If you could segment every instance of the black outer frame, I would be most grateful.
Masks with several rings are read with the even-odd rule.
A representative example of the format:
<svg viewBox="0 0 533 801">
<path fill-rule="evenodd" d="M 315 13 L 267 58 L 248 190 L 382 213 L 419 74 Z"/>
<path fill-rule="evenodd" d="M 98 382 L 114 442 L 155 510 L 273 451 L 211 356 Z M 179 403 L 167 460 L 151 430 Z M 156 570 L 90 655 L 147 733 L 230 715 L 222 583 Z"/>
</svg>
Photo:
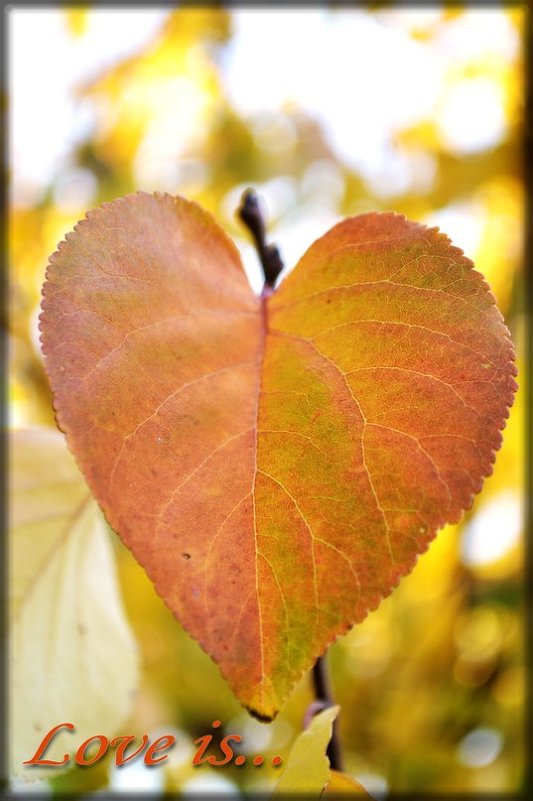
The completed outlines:
<svg viewBox="0 0 533 801">
<path fill-rule="evenodd" d="M 525 710 L 524 750 L 526 759 L 524 781 L 521 791 L 514 795 L 499 793 L 436 793 L 416 792 L 388 793 L 385 797 L 391 801 L 464 801 L 529 801 L 533 796 L 533 508 L 530 502 L 533 491 L 531 464 L 532 444 L 532 425 L 529 413 L 533 403 L 531 362 L 533 354 L 532 312 L 533 308 L 533 4 L 527 2 L 483 0 L 460 3 L 455 0 L 440 3 L 427 0 L 382 3 L 393 8 L 429 7 L 433 6 L 467 8 L 513 7 L 524 10 L 525 28 L 523 44 L 524 74 L 522 165 L 525 191 L 524 250 L 524 272 L 523 287 L 525 332 L 524 353 L 525 371 L 520 380 L 526 408 L 524 573 L 524 630 L 527 676 L 527 701 Z M 0 273 L 1 308 L 0 355 L 3 369 L 0 373 L 0 398 L 7 401 L 7 378 L 9 315 L 8 293 L 7 232 L 9 161 L 7 126 L 8 102 L 8 58 L 9 46 L 7 27 L 9 11 L 16 8 L 74 8 L 88 5 L 77 0 L 71 2 L 41 3 L 36 0 L 14 0 L 8 4 L 3 3 L 0 21 L 1 63 L 3 125 L 0 134 L 3 155 L 0 206 L 3 222 L 0 244 L 5 269 Z M 0 719 L 4 728 L 0 735 L 0 798 L 21 801 L 37 801 L 41 798 L 81 798 L 80 794 L 66 793 L 43 796 L 33 792 L 10 792 L 6 742 L 8 690 L 7 682 L 8 608 L 7 499 L 8 412 L 6 403 L 2 406 L 3 420 L 0 453 L 0 502 L 2 529 L 0 556 L 0 580 L 2 588 L 2 615 L 0 619 L 0 640 L 2 648 L 0 663 Z M 178 6 L 244 7 L 255 8 L 306 8 L 318 6 L 334 8 L 376 8 L 375 3 L 344 0 L 323 3 L 299 1 L 249 2 L 206 2 L 159 0 L 153 4 L 144 0 L 96 0 L 89 4 L 91 8 L 153 7 L 172 8 Z M 130 798 L 146 801 L 163 798 L 171 799 L 180 797 L 171 793 L 124 793 L 105 791 L 96 793 L 97 798 L 118 800 Z M 250 793 L 237 796 L 252 801 L 268 801 L 270 793 Z M 286 795 L 288 801 L 316 801 L 315 797 L 300 793 Z M 357 796 L 327 796 L 333 801 Z M 198 795 L 193 796 L 198 801 L 211 797 Z M 222 794 L 221 799 L 231 800 L 231 796 Z"/>
</svg>

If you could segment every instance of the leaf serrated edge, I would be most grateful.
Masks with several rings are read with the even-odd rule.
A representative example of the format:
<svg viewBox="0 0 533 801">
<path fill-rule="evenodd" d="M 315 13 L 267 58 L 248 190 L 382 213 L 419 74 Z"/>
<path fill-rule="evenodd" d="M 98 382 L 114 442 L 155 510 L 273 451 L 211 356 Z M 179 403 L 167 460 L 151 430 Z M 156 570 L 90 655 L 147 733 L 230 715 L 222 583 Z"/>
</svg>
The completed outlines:
<svg viewBox="0 0 533 801">
<path fill-rule="evenodd" d="M 344 219 L 332 227 L 308 247 L 289 275 L 293 274 L 297 267 L 307 254 L 315 245 L 329 236 L 334 230 L 346 225 L 356 219 L 370 215 L 393 218 L 407 222 L 414 227 L 424 230 L 448 246 L 453 252 L 475 275 L 475 279 L 486 291 L 491 308 L 494 307 L 499 319 L 495 320 L 508 346 L 507 352 L 508 360 L 502 367 L 502 372 L 508 367 L 508 380 L 504 391 L 502 416 L 494 421 L 497 433 L 504 430 L 518 385 L 514 379 L 518 372 L 516 365 L 516 355 L 510 332 L 498 307 L 496 299 L 488 283 L 462 249 L 452 244 L 450 238 L 436 226 L 431 228 L 423 224 L 409 220 L 405 215 L 392 211 L 381 211 L 352 216 Z M 504 439 L 500 435 L 497 446 L 491 448 L 488 458 L 486 471 L 480 476 L 478 488 L 470 494 L 466 504 L 432 530 L 428 531 L 426 538 L 420 541 L 420 549 L 411 565 L 406 566 L 404 570 L 396 568 L 391 571 L 392 581 L 389 591 L 378 594 L 373 602 L 353 621 L 342 625 L 338 632 L 334 633 L 322 649 L 317 650 L 311 661 L 310 669 L 320 657 L 324 655 L 331 645 L 344 636 L 354 627 L 364 621 L 369 613 L 376 610 L 386 598 L 390 596 L 404 578 L 412 573 L 422 555 L 427 551 L 439 532 L 445 525 L 457 525 L 472 505 L 476 495 L 480 493 L 486 478 L 492 475 L 497 453 Z M 254 717 L 261 721 L 269 721 L 275 718 L 279 710 L 271 717 L 264 717 L 256 710 L 246 705 L 242 704 Z M 291 685 L 291 693 L 302 678 L 303 673 Z"/>
<path fill-rule="evenodd" d="M 431 227 L 407 219 L 405 215 L 392 211 L 380 211 L 347 217 L 332 227 L 309 246 L 287 278 L 292 274 L 309 251 L 338 228 L 346 226 L 353 220 L 368 216 L 387 217 L 407 222 L 416 229 L 422 229 L 447 245 L 470 270 L 487 293 L 490 304 L 497 312 L 499 319 L 495 320 L 508 346 L 506 355 L 510 358 L 502 368 L 509 367 L 508 381 L 505 389 L 508 393 L 504 398 L 502 417 L 495 421 L 497 432 L 503 431 L 507 421 L 515 392 L 518 386 L 514 379 L 518 372 L 516 368 L 516 355 L 509 330 L 497 305 L 496 299 L 484 277 L 460 248 L 452 245 L 449 237 L 437 227 Z M 479 488 L 470 494 L 467 504 L 428 533 L 425 539 L 420 542 L 421 549 L 416 555 L 413 562 L 404 569 L 392 568 L 390 589 L 386 592 L 378 593 L 365 610 L 350 622 L 342 624 L 313 656 L 308 669 L 337 641 L 379 607 L 383 600 L 390 596 L 404 578 L 412 573 L 420 558 L 428 549 L 440 530 L 446 525 L 459 523 L 465 512 L 471 508 L 475 497 L 481 490 L 485 479 L 492 474 L 497 452 L 501 446 L 503 439 L 500 434 L 498 445 L 492 448 L 488 456 L 487 469 L 480 477 Z M 242 260 L 238 248 L 213 215 L 197 203 L 177 195 L 161 192 L 150 193 L 138 191 L 104 203 L 88 211 L 58 245 L 57 249 L 49 258 L 42 290 L 41 312 L 38 319 L 39 339 L 43 355 L 47 356 L 42 325 L 46 304 L 46 289 L 51 278 L 50 271 L 61 252 L 79 233 L 80 229 L 85 227 L 108 208 L 131 202 L 141 197 L 169 199 L 174 203 L 178 198 L 208 216 L 220 230 L 236 255 L 242 268 Z M 180 625 L 195 640 L 210 659 L 217 664 L 221 674 L 241 704 L 253 717 L 262 722 L 272 722 L 279 712 L 282 704 L 277 704 L 271 714 L 265 714 L 240 700 L 233 683 L 216 658 L 211 655 L 201 641 L 196 639 L 187 626 L 180 620 Z M 154 587 L 157 594 L 175 617 L 173 610 L 159 591 L 157 582 L 149 569 L 143 566 Z M 58 428 L 63 431 L 58 418 L 59 413 L 54 394 L 52 404 Z M 291 685 L 288 694 L 293 691 L 307 670 L 303 670 Z M 76 449 L 72 448 L 67 438 L 68 448 L 78 462 Z M 45 364 L 45 371 L 52 386 L 52 381 Z M 102 510 L 110 528 L 114 531 L 105 514 Z M 134 555 L 130 546 L 126 545 L 127 549 Z"/>
</svg>

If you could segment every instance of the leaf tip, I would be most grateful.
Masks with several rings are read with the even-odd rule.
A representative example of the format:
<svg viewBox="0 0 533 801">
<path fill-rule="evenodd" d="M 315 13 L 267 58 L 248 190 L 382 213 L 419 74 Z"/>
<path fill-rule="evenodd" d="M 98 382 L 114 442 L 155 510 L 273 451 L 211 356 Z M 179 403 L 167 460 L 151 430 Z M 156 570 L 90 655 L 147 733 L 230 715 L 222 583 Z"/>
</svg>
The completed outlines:
<svg viewBox="0 0 533 801">
<path fill-rule="evenodd" d="M 264 714 L 260 712 L 256 709 L 243 703 L 243 706 L 249 713 L 252 717 L 262 723 L 268 724 L 272 722 L 277 716 L 279 710 L 274 711 L 272 714 Z"/>
</svg>

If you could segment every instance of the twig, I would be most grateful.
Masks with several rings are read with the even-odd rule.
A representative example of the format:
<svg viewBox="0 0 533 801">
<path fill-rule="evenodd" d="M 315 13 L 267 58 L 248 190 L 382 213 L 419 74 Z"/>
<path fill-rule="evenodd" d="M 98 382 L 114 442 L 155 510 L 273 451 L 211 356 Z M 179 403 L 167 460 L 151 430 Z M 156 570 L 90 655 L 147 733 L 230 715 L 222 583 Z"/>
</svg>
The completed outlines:
<svg viewBox="0 0 533 801">
<path fill-rule="evenodd" d="M 256 192 L 251 188 L 244 192 L 238 212 L 239 217 L 251 232 L 263 271 L 264 279 L 263 295 L 267 289 L 273 289 L 276 281 L 284 266 L 277 245 L 266 243 L 266 228 L 264 219 Z M 316 700 L 311 705 L 308 711 L 311 717 L 326 708 L 334 705 L 327 672 L 326 657 L 319 657 L 312 671 L 314 692 Z M 327 749 L 330 766 L 333 770 L 342 771 L 342 758 L 337 729 L 337 721 L 333 721 L 332 736 Z"/>
<path fill-rule="evenodd" d="M 319 657 L 312 670 L 313 683 L 316 700 L 321 703 L 322 708 L 326 708 L 334 705 L 327 668 L 326 655 Z M 327 749 L 327 755 L 329 759 L 331 769 L 338 771 L 343 771 L 343 763 L 338 732 L 337 721 L 334 720 L 332 730 L 332 736 Z"/>
<path fill-rule="evenodd" d="M 276 245 L 266 243 L 266 233 L 264 220 L 257 195 L 253 189 L 248 189 L 243 194 L 238 212 L 240 218 L 252 233 L 263 271 L 265 286 L 272 289 L 284 266 Z"/>
</svg>

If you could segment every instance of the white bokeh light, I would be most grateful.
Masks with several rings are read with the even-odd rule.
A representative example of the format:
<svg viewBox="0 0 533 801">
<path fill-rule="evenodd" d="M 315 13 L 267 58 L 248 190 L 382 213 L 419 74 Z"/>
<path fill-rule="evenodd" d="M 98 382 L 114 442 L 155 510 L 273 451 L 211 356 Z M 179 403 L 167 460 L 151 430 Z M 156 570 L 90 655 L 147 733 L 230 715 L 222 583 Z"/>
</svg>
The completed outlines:
<svg viewBox="0 0 533 801">
<path fill-rule="evenodd" d="M 503 744 L 503 739 L 501 733 L 497 730 L 490 728 L 479 728 L 472 731 L 462 739 L 458 747 L 457 755 L 460 762 L 469 767 L 477 768 L 484 767 L 491 764 L 500 754 Z"/>
<path fill-rule="evenodd" d="M 233 35 L 226 49 L 221 51 L 220 76 L 227 98 L 257 129 L 258 142 L 297 147 L 293 130 L 280 137 L 280 112 L 290 107 L 308 112 L 322 127 L 335 156 L 357 171 L 377 194 L 386 197 L 422 187 L 410 161 L 394 144 L 394 133 L 433 116 L 448 147 L 458 153 L 475 153 L 497 144 L 507 132 L 500 85 L 490 78 L 472 77 L 447 86 L 447 75 L 459 64 L 487 53 L 508 60 L 515 57 L 519 44 L 516 31 L 502 10 L 475 10 L 439 27 L 439 11 L 423 15 L 422 22 L 435 28 L 434 42 L 413 40 L 409 30 L 418 19 L 414 9 L 374 15 L 361 9 L 279 8 L 237 8 L 231 11 Z M 169 12 L 162 9 L 108 9 L 91 10 L 84 35 L 75 39 L 68 33 L 63 12 L 58 9 L 14 9 L 9 16 L 10 159 L 13 172 L 13 197 L 17 204 L 30 205 L 38 201 L 47 187 L 66 167 L 74 144 L 89 136 L 96 122 L 92 103 L 75 99 L 75 89 L 91 81 L 115 63 L 145 46 L 156 34 Z M 205 129 L 205 111 L 209 100 L 183 75 L 161 85 L 162 99 L 154 108 L 145 141 L 141 143 L 134 167 L 137 183 L 147 189 L 173 190 L 179 179 L 176 171 L 188 142 Z M 191 185 L 203 187 L 207 176 L 196 175 Z M 39 68 L 28 68 L 28 51 Z"/>
<path fill-rule="evenodd" d="M 501 86 L 492 79 L 480 77 L 466 79 L 453 86 L 447 94 L 437 114 L 437 124 L 446 146 L 455 152 L 466 154 L 479 152 L 495 146 L 502 140 L 506 131 L 506 120 Z"/>
<path fill-rule="evenodd" d="M 443 79 L 444 65 L 429 46 L 411 40 L 407 32 L 384 25 L 375 17 L 361 10 L 331 12 L 315 9 L 239 9 L 233 12 L 235 37 L 230 46 L 223 76 L 228 96 L 240 113 L 248 115 L 286 106 L 291 103 L 315 116 L 322 125 L 335 151 L 348 165 L 370 175 L 385 164 L 393 130 L 411 125 L 432 111 L 436 100 L 436 90 Z"/>
<path fill-rule="evenodd" d="M 499 56 L 507 60 L 513 59 L 517 54 L 520 46 L 519 37 L 509 18 L 501 8 L 479 8 L 474 10 L 469 9 L 455 19 L 450 21 L 438 31 L 435 41 L 435 45 L 449 61 L 454 63 L 469 62 L 473 59 L 480 58 L 488 54 Z"/>
<path fill-rule="evenodd" d="M 149 766 L 145 765 L 141 758 L 121 766 L 117 766 L 113 765 L 110 771 L 109 783 L 109 787 L 112 791 L 124 793 L 129 792 L 148 792 L 152 795 L 162 793 L 164 786 L 164 773 L 159 766 Z"/>
<path fill-rule="evenodd" d="M 190 779 L 188 779 L 180 786 L 180 797 L 186 799 L 194 799 L 199 797 L 203 799 L 213 796 L 218 798 L 218 796 L 236 798 L 240 797 L 240 793 L 236 784 L 221 774 L 217 774 L 213 771 L 209 772 L 205 771 Z"/>
<path fill-rule="evenodd" d="M 519 495 L 507 490 L 497 495 L 484 504 L 466 527 L 463 536 L 461 551 L 462 562 L 471 566 L 489 564 L 504 556 L 518 541 L 521 533 L 523 517 L 522 503 Z"/>
<path fill-rule="evenodd" d="M 449 205 L 430 214 L 423 220 L 424 224 L 430 227 L 437 227 L 447 235 L 456 247 L 460 247 L 468 258 L 474 259 L 478 248 L 482 240 L 484 226 L 486 222 L 486 212 L 482 203 L 469 201 L 461 201 Z"/>
<path fill-rule="evenodd" d="M 168 12 L 160 9 L 107 9 L 90 11 L 87 32 L 76 39 L 68 34 L 62 9 L 10 9 L 8 18 L 9 32 L 9 51 L 8 64 L 10 105 L 9 126 L 9 154 L 12 173 L 12 193 L 14 202 L 24 205 L 38 202 L 45 188 L 65 164 L 75 143 L 85 137 L 93 125 L 93 115 L 89 105 L 75 102 L 75 87 L 93 78 L 122 58 L 133 53 L 154 36 Z"/>
</svg>

